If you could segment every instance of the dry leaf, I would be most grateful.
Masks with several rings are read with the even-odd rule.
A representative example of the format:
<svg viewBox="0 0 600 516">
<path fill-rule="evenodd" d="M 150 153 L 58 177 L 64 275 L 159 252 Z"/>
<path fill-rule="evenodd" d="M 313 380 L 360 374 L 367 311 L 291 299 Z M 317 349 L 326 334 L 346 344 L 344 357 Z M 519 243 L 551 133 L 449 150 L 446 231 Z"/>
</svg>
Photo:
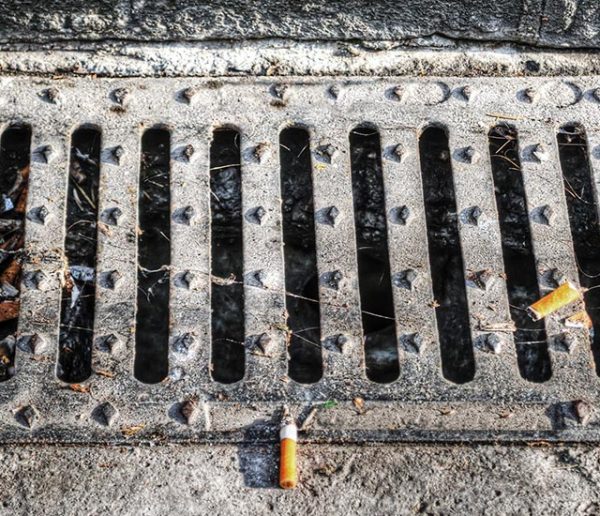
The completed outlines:
<svg viewBox="0 0 600 516">
<path fill-rule="evenodd" d="M 14 319 L 18 317 L 19 313 L 20 301 L 5 301 L 0 303 L 0 322 L 6 321 Z"/>
<path fill-rule="evenodd" d="M 363 399 L 359 397 L 357 397 L 353 399 L 353 404 L 354 406 L 357 410 L 359 414 L 362 414 L 364 411 L 364 403 L 365 403 Z"/>
<path fill-rule="evenodd" d="M 144 427 L 145 429 L 145 425 L 146 424 L 142 423 L 138 425 L 129 426 L 121 428 L 121 432 L 124 437 L 131 437 L 135 435 L 140 432 Z"/>
<path fill-rule="evenodd" d="M 71 390 L 75 392 L 89 394 L 90 392 L 90 387 L 89 385 L 75 384 L 70 384 L 69 387 Z"/>
<path fill-rule="evenodd" d="M 16 213 L 20 214 L 24 214 L 26 210 L 27 197 L 28 193 L 28 180 L 30 169 L 29 165 L 21 170 L 21 180 L 24 185 L 17 199 L 15 210 Z"/>
<path fill-rule="evenodd" d="M 96 370 L 95 372 L 97 375 L 109 378 L 113 378 L 116 376 L 115 373 L 114 373 L 110 371 L 100 370 Z"/>
<path fill-rule="evenodd" d="M 110 227 L 106 224 L 102 222 L 98 222 L 97 225 L 98 228 L 100 232 L 107 236 L 112 236 L 112 231 Z"/>
<path fill-rule="evenodd" d="M 12 260 L 8 267 L 4 271 L 0 277 L 0 282 L 6 282 L 14 286 L 17 286 L 17 280 L 21 271 L 21 264 L 16 260 Z"/>
</svg>

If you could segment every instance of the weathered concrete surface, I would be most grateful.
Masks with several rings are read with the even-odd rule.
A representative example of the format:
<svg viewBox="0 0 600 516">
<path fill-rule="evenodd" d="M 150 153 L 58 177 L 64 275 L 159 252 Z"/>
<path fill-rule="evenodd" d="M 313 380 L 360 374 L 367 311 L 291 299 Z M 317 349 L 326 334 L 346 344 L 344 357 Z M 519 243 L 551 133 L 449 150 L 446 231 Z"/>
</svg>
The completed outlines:
<svg viewBox="0 0 600 516">
<path fill-rule="evenodd" d="M 7 515 L 52 514 L 60 515 L 103 514 L 135 515 L 196 514 L 398 514 L 598 514 L 600 493 L 600 450 L 590 447 L 548 447 L 541 444 L 537 446 L 498 447 L 489 445 L 444 447 L 440 446 L 304 446 L 300 448 L 300 486 L 296 491 L 286 492 L 276 488 L 277 470 L 277 448 L 250 446 L 160 446 L 151 448 L 63 447 L 0 447 L 0 484 L 0 512 Z"/>
<path fill-rule="evenodd" d="M 596 0 L 497 0 L 490 2 L 483 0 L 379 0 L 375 2 L 364 0 L 295 1 L 269 2 L 262 0 L 218 0 L 210 2 L 193 0 L 29 0 L 5 0 L 0 6 L 0 42 L 35 41 L 96 40 L 109 38 L 143 41 L 282 38 L 301 40 L 412 40 L 419 44 L 418 38 L 440 35 L 452 38 L 486 41 L 506 41 L 546 46 L 597 47 L 600 42 L 600 7 Z"/>
<path fill-rule="evenodd" d="M 596 0 L 547 0 L 539 34 L 539 42 L 550 42 L 559 46 L 571 46 L 576 40 L 580 44 L 596 48 L 600 42 L 600 3 Z"/>
<path fill-rule="evenodd" d="M 381 41 L 357 42 L 290 41 L 279 39 L 245 41 L 242 46 L 237 42 L 174 42 L 169 44 L 134 42 L 61 43 L 52 45 L 52 51 L 48 51 L 48 44 L 0 45 L 0 71 L 10 74 L 28 74 L 53 76 L 70 74 L 78 76 L 89 75 L 96 77 L 200 77 L 209 76 L 216 77 L 250 75 L 255 76 L 457 76 L 469 77 L 490 76 L 580 76 L 600 74 L 600 54 L 594 51 L 542 49 L 532 48 L 516 50 L 514 45 L 506 44 L 483 45 L 457 42 L 445 39 L 443 47 L 407 47 L 398 42 Z"/>
</svg>

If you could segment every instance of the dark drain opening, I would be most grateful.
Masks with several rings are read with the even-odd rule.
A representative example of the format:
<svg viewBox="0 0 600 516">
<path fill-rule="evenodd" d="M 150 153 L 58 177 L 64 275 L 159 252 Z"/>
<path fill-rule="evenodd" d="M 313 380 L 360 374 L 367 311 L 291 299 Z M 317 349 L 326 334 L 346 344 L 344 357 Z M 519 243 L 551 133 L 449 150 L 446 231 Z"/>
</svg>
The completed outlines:
<svg viewBox="0 0 600 516">
<path fill-rule="evenodd" d="M 0 294 L 0 381 L 6 380 L 14 374 L 14 350 L 20 304 L 20 292 L 21 270 L 24 257 L 24 222 L 28 188 L 31 138 L 31 128 L 27 126 L 13 126 L 3 132 L 0 142 Z"/>
<path fill-rule="evenodd" d="M 473 350 L 470 330 L 462 251 L 459 235 L 456 203 L 447 132 L 439 127 L 431 126 L 424 130 L 420 137 L 419 144 L 423 188 L 433 292 L 436 303 L 436 316 L 442 363 L 442 371 L 445 378 L 456 383 L 464 383 L 473 379 L 475 371 Z"/>
<path fill-rule="evenodd" d="M 211 362 L 213 379 L 222 383 L 233 383 L 243 378 L 245 369 L 244 330 L 243 244 L 242 235 L 242 201 L 240 155 L 240 137 L 237 131 L 228 128 L 214 131 L 210 149 L 211 230 L 211 274 L 213 278 L 211 285 L 211 311 L 212 357 Z"/>
<path fill-rule="evenodd" d="M 99 130 L 92 128 L 80 128 L 73 133 L 71 141 L 71 154 L 68 183 L 65 238 L 64 244 L 65 262 L 62 294 L 57 377 L 66 382 L 81 382 L 91 375 L 91 355 L 94 321 L 97 233 L 98 195 L 100 164 L 101 134 Z"/>
<path fill-rule="evenodd" d="M 548 350 L 547 337 L 543 320 L 533 321 L 526 311 L 527 307 L 540 298 L 535 257 L 533 249 L 526 197 L 518 149 L 518 134 L 512 126 L 500 125 L 491 129 L 489 136 L 489 143 L 496 201 L 499 217 L 503 257 L 511 317 L 516 327 L 514 334 L 519 370 L 522 377 L 532 382 L 543 382 L 551 377 L 551 364 Z"/>
<path fill-rule="evenodd" d="M 134 374 L 137 379 L 146 383 L 155 383 L 164 379 L 168 372 L 169 304 L 170 230 L 170 188 L 169 184 L 170 160 L 170 135 L 167 130 L 159 128 L 145 130 L 142 138 L 141 162 L 138 204 L 138 255 L 136 333 L 136 346 Z"/>
<path fill-rule="evenodd" d="M 322 365 L 320 319 L 318 299 L 318 279 L 314 215 L 312 169 L 309 135 L 306 130 L 299 128 L 287 128 L 280 133 L 281 186 L 286 295 L 287 325 L 291 332 L 289 347 L 289 376 L 299 383 L 315 383 L 322 377 Z"/>
<path fill-rule="evenodd" d="M 388 247 L 386 212 L 379 132 L 370 127 L 361 125 L 350 132 L 351 162 L 359 280 L 359 290 L 362 314 L 362 323 L 367 377 L 373 381 L 383 383 L 393 382 L 399 375 L 398 351 Z"/>
<path fill-rule="evenodd" d="M 596 197 L 589 160 L 585 130 L 579 125 L 572 124 L 563 126 L 557 136 L 558 145 L 571 231 L 581 286 L 589 290 L 585 293 L 586 308 L 593 323 L 592 349 L 597 373 L 600 376 L 600 287 L 600 252 L 600 230 Z"/>
</svg>

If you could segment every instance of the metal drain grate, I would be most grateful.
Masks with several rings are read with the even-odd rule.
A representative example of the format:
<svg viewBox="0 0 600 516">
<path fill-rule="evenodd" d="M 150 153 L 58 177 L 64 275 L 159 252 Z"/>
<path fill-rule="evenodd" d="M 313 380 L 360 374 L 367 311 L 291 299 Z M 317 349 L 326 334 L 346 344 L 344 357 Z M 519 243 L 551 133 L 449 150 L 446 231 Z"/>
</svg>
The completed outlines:
<svg viewBox="0 0 600 516">
<path fill-rule="evenodd" d="M 197 79 L 38 79 L 4 78 L 0 87 L 4 125 L 27 124 L 33 129 L 25 244 L 26 253 L 14 376 L 0 385 L 0 438 L 4 441 L 116 441 L 124 439 L 231 440 L 246 435 L 271 437 L 273 413 L 284 403 L 303 416 L 318 408 L 309 434 L 313 439 L 598 439 L 598 419 L 591 404 L 600 394 L 587 330 L 566 329 L 564 311 L 545 319 L 551 376 L 543 382 L 529 382 L 520 375 L 514 339 L 489 148 L 489 129 L 506 123 L 517 129 L 523 181 L 540 292 L 547 292 L 559 278 L 578 279 L 556 136 L 563 124 L 581 123 L 585 127 L 594 174 L 598 174 L 600 135 L 597 131 L 599 98 L 595 79 L 378 79 L 337 81 L 328 78 L 281 83 L 267 79 L 218 81 Z M 102 131 L 98 196 L 97 279 L 91 377 L 74 389 L 56 378 L 66 202 L 71 135 L 78 127 L 95 127 Z M 293 125 L 308 129 L 310 137 L 323 372 L 318 382 L 303 385 L 288 378 L 279 144 L 281 130 Z M 143 384 L 134 378 L 137 253 L 137 213 L 142 132 L 158 126 L 170 133 L 170 312 L 167 379 L 157 384 Z M 245 369 L 243 381 L 225 385 L 211 380 L 210 144 L 214 128 L 235 128 L 240 136 L 244 298 Z M 362 335 L 349 135 L 356 127 L 376 130 L 380 144 L 389 258 L 398 352 L 398 378 L 390 383 L 376 383 L 366 377 Z M 431 125 L 445 127 L 465 277 L 473 361 L 473 374 L 450 381 L 443 377 L 428 247 L 428 225 L 423 198 L 422 163 L 419 159 L 419 134 Z"/>
</svg>

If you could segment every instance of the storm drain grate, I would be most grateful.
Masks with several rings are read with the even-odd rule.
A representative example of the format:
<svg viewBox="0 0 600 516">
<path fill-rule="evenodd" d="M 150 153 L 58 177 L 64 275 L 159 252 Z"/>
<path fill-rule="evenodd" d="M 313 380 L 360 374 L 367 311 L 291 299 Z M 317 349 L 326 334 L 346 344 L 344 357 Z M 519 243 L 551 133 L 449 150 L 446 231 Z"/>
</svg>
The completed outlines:
<svg viewBox="0 0 600 516">
<path fill-rule="evenodd" d="M 592 79 L 400 79 L 275 81 L 271 80 L 31 79 L 5 78 L 1 86 L 2 109 L 3 267 L 17 259 L 24 262 L 21 285 L 3 273 L 3 381 L 0 385 L 0 437 L 6 441 L 116 441 L 124 439 L 220 440 L 273 435 L 277 411 L 285 402 L 305 423 L 313 439 L 597 439 L 599 420 L 592 403 L 598 398 L 598 331 L 569 327 L 564 320 L 583 306 L 571 306 L 537 324 L 524 315 L 525 307 L 566 279 L 587 287 L 587 311 L 598 328 L 598 219 L 596 186 L 600 149 L 598 84 Z M 13 321 L 20 301 L 18 332 Z"/>
</svg>

